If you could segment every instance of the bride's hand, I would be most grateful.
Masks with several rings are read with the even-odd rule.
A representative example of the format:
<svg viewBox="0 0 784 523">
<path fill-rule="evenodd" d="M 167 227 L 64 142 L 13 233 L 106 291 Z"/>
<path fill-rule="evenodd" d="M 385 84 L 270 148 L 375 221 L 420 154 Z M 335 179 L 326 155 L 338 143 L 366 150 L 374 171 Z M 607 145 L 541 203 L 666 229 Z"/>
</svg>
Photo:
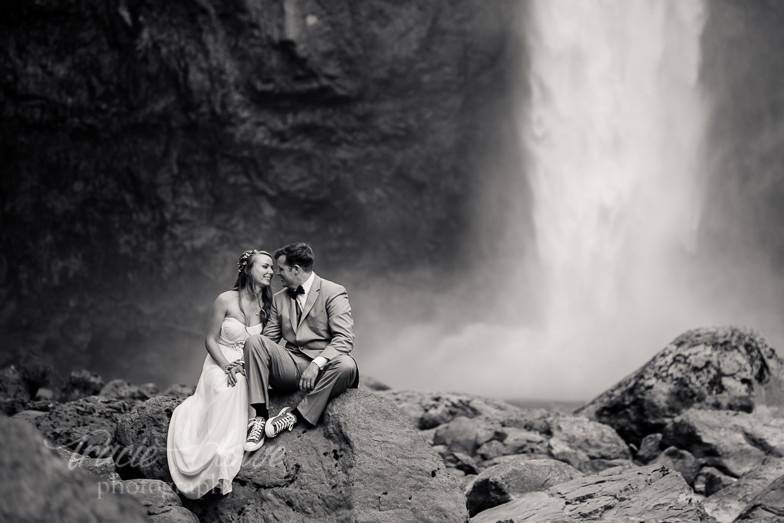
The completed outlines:
<svg viewBox="0 0 784 523">
<path fill-rule="evenodd" d="M 232 362 L 227 365 L 227 369 L 238 369 L 244 376 L 245 374 L 244 365 L 244 361 L 240 359 L 241 360 L 236 360 Z"/>
<path fill-rule="evenodd" d="M 244 376 L 245 372 L 242 360 L 237 361 L 227 364 L 223 371 L 227 374 L 227 385 L 231 387 L 236 386 L 236 373 L 238 372 Z"/>
</svg>

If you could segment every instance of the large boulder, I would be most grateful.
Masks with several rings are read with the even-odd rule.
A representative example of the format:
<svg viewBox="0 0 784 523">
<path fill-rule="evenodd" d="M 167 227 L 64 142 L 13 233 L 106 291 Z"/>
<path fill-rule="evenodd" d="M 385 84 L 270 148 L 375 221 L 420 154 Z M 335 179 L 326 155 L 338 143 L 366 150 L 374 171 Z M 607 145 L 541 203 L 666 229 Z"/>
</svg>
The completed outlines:
<svg viewBox="0 0 784 523">
<path fill-rule="evenodd" d="M 114 400 L 96 396 L 92 396 L 74 401 L 55 405 L 47 414 L 36 417 L 32 420 L 35 425 L 52 444 L 76 451 L 91 457 L 107 457 L 113 453 L 116 433 L 117 419 L 131 408 L 131 403 L 120 400 Z"/>
<path fill-rule="evenodd" d="M 691 330 L 679 336 L 638 370 L 577 411 L 582 414 L 614 427 L 625 440 L 637 444 L 647 434 L 662 432 L 670 421 L 689 408 L 699 408 L 751 412 L 758 404 L 781 405 L 784 401 L 784 363 L 763 338 L 754 332 L 732 327 Z"/>
<path fill-rule="evenodd" d="M 529 492 L 510 502 L 479 513 L 471 519 L 471 523 L 495 523 L 501 521 L 508 523 L 555 521 L 561 522 L 598 521 L 608 522 L 643 521 L 714 521 L 703 509 L 689 487 L 678 473 L 664 466 L 649 465 L 644 467 L 621 468 L 609 469 L 594 475 L 581 477 L 559 484 L 541 492 Z"/>
<path fill-rule="evenodd" d="M 408 426 L 405 414 L 387 397 L 371 391 L 352 390 L 331 401 L 318 427 L 300 427 L 273 440 L 268 440 L 259 451 L 246 455 L 240 472 L 235 479 L 232 493 L 224 497 L 206 496 L 198 501 L 186 501 L 186 506 L 202 520 L 215 521 L 255 520 L 262 521 L 311 520 L 408 521 L 420 520 L 441 521 L 459 521 L 467 517 L 464 498 L 458 481 L 445 467 L 437 454 L 416 430 Z M 148 477 L 162 479 L 168 476 L 165 442 L 169 418 L 177 401 L 160 396 L 142 403 L 119 422 L 118 441 L 130 449 L 146 449 L 145 468 L 136 465 L 136 470 Z M 273 398 L 271 410 L 276 411 L 283 406 L 296 404 L 300 394 Z"/>
<path fill-rule="evenodd" d="M 761 464 L 731 484 L 720 490 L 704 500 L 704 506 L 706 511 L 717 520 L 722 523 L 731 523 L 737 518 L 755 497 L 765 491 L 773 481 L 784 475 L 784 459 L 776 457 L 770 457 Z"/>
<path fill-rule="evenodd" d="M 108 483 L 97 482 L 98 478 L 81 469 L 70 470 L 66 462 L 46 447 L 44 439 L 34 428 L 24 421 L 0 417 L 0 440 L 3 444 L 0 448 L 0 521 L 20 523 L 26 522 L 59 521 L 72 523 L 93 522 L 144 523 L 146 514 L 142 506 L 131 498 L 115 495 L 107 490 Z"/>
<path fill-rule="evenodd" d="M 554 485 L 579 477 L 582 473 L 568 464 L 552 459 L 531 459 L 524 456 L 515 456 L 489 468 L 481 472 L 468 487 L 466 493 L 466 505 L 471 516 L 489 508 L 506 503 L 517 497 L 528 492 L 545 490 Z"/>
</svg>

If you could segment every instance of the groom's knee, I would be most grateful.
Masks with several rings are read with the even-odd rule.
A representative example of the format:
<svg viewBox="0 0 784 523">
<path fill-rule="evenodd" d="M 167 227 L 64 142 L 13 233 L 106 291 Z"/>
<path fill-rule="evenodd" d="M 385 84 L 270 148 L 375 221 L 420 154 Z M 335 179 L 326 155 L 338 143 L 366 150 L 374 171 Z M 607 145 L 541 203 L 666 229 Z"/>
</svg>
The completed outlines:
<svg viewBox="0 0 784 523">
<path fill-rule="evenodd" d="M 332 359 L 332 370 L 339 378 L 351 380 L 355 377 L 357 370 L 356 363 L 352 357 L 345 355 L 340 355 Z"/>
</svg>

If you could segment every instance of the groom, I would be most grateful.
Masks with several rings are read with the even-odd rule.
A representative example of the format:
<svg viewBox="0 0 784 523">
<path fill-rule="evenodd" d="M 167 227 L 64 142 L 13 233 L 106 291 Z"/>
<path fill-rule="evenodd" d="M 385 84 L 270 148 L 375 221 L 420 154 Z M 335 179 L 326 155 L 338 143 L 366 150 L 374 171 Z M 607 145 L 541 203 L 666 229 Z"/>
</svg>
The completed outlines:
<svg viewBox="0 0 784 523">
<path fill-rule="evenodd" d="M 353 320 L 346 290 L 343 286 L 321 278 L 313 272 L 314 253 L 307 243 L 293 243 L 278 249 L 274 254 L 279 276 L 285 288 L 274 295 L 268 319 L 262 335 L 250 336 L 245 343 L 245 368 L 250 403 L 255 410 L 255 417 L 249 421 L 245 451 L 255 451 L 263 445 L 265 435 L 271 438 L 303 421 L 311 425 L 316 424 L 330 399 L 358 384 L 358 368 L 351 354 L 354 340 Z M 286 407 L 270 419 L 268 410 L 270 386 L 277 391 L 292 391 L 298 389 L 308 392 L 294 409 Z"/>
</svg>

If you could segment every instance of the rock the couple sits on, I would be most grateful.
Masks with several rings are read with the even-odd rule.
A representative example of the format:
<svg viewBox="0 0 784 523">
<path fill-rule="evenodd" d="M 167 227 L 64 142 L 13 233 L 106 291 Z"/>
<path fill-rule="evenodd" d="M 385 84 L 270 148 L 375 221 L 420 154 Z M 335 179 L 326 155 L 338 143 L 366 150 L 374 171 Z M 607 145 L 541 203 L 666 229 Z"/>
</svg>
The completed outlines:
<svg viewBox="0 0 784 523">
<path fill-rule="evenodd" d="M 354 337 L 351 309 L 345 287 L 319 277 L 313 270 L 314 256 L 311 247 L 305 243 L 294 243 L 278 249 L 273 256 L 264 251 L 246 250 L 239 259 L 237 280 L 233 289 L 220 294 L 215 301 L 205 341 L 207 354 L 195 392 L 175 409 L 168 430 L 167 455 L 170 473 L 177 487 L 184 496 L 195 500 L 214 489 L 225 495 L 231 492 L 233 479 L 240 470 L 244 451 L 254 451 L 262 446 L 266 438 L 273 438 L 301 423 L 316 426 L 330 399 L 358 384 L 358 368 L 352 356 Z M 296 406 L 284 408 L 272 417 L 268 411 L 270 388 L 275 392 L 305 391 L 305 396 Z M 275 264 L 284 289 L 273 296 L 270 289 Z"/>
</svg>

